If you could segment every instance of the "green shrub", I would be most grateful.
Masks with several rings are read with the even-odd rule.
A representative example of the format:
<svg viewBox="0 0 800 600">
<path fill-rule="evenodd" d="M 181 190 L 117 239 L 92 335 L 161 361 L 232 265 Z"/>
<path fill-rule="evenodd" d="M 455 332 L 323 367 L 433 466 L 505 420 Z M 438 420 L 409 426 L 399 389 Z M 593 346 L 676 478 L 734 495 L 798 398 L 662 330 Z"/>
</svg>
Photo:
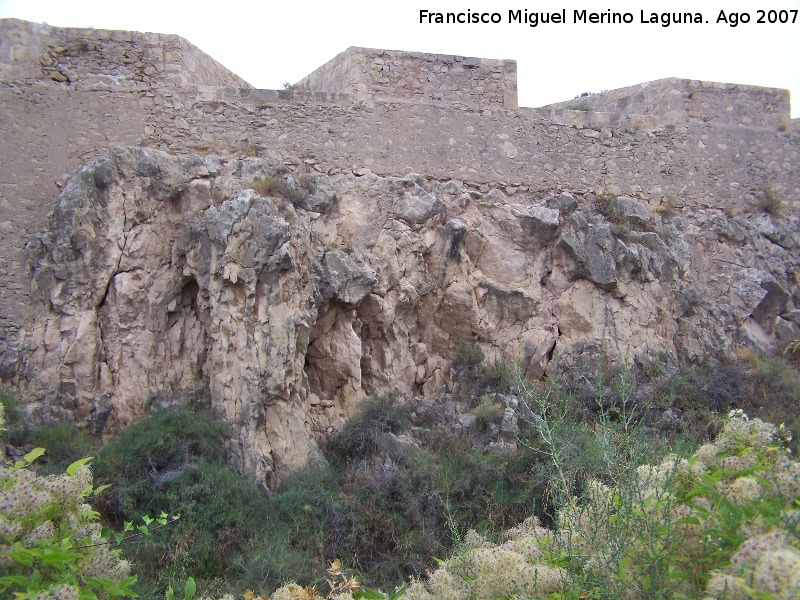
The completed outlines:
<svg viewBox="0 0 800 600">
<path fill-rule="evenodd" d="M 787 345 L 782 354 L 789 360 L 795 363 L 800 363 L 800 338 L 793 341 Z"/>
<path fill-rule="evenodd" d="M 475 345 L 462 344 L 456 350 L 450 365 L 456 387 L 456 391 L 454 395 L 458 398 L 467 398 L 474 406 L 483 395 L 496 392 L 506 394 L 512 390 L 513 384 L 513 378 L 508 368 L 501 360 L 497 359 L 489 365 L 484 364 L 485 356 L 481 349 Z"/>
<path fill-rule="evenodd" d="M 172 411 L 159 411 L 128 428 L 101 450 L 98 457 L 106 481 L 114 485 L 99 498 L 100 508 L 112 523 L 136 513 L 162 511 L 181 514 L 180 521 L 159 536 L 139 538 L 125 544 L 124 553 L 141 575 L 136 589 L 142 599 L 162 599 L 169 586 L 179 590 L 188 577 L 195 579 L 200 594 L 208 598 L 230 593 L 241 594 L 247 589 L 273 590 L 289 579 L 298 579 L 311 585 L 323 581 L 332 542 L 326 523 L 338 495 L 331 469 L 311 468 L 295 473 L 270 495 L 253 482 L 239 475 L 226 463 L 222 452 L 225 427 L 204 410 L 190 407 Z"/>
<path fill-rule="evenodd" d="M 136 514 L 159 512 L 182 515 L 180 521 L 162 535 L 137 539 L 125 545 L 124 551 L 141 575 L 139 593 L 142 598 L 162 598 L 168 587 L 180 588 L 188 577 L 193 577 L 203 593 L 219 590 L 226 591 L 242 576 L 242 565 L 252 541 L 263 532 L 269 509 L 264 492 L 252 482 L 238 475 L 225 461 L 223 443 L 226 426 L 200 407 L 184 407 L 174 411 L 161 410 L 130 426 L 100 450 L 96 463 L 98 475 L 113 486 L 98 498 L 98 506 L 113 525 Z"/>
<path fill-rule="evenodd" d="M 459 374 L 463 373 L 467 375 L 475 372 L 483 363 L 485 356 L 481 349 L 476 345 L 462 344 L 456 348 L 454 357 L 451 363 L 451 368 Z"/>
<path fill-rule="evenodd" d="M 94 455 L 98 452 L 100 444 L 99 440 L 75 428 L 72 423 L 60 423 L 51 427 L 30 430 L 27 437 L 27 443 L 46 449 L 46 453 L 32 466 L 39 475 L 46 475 L 62 473 L 72 463 L 84 457 Z"/>
<path fill-rule="evenodd" d="M 739 411 L 733 412 L 714 443 L 705 445 L 687 460 L 670 454 L 658 466 L 642 465 L 632 470 L 615 466 L 614 474 L 630 474 L 611 487 L 591 478 L 579 498 L 566 493 L 554 529 L 544 529 L 534 517 L 507 532 L 508 542 L 495 544 L 471 530 L 457 553 L 441 563 L 426 582 L 412 582 L 403 595 L 408 600 L 458 599 L 493 600 L 501 598 L 524 600 L 557 598 L 578 600 L 584 598 L 664 599 L 701 597 L 719 600 L 734 598 L 796 599 L 800 593 L 800 466 L 781 445 L 777 428 L 758 419 L 750 420 Z M 355 593 L 335 596 L 340 600 L 359 596 Z"/>
<path fill-rule="evenodd" d="M 345 463 L 362 460 L 374 454 L 378 447 L 381 434 L 392 433 L 398 433 L 410 425 L 409 415 L 406 409 L 399 404 L 399 394 L 388 394 L 383 396 L 374 396 L 367 400 L 359 413 L 347 421 L 343 429 L 331 439 L 327 446 L 327 450 L 332 460 Z"/>
<path fill-rule="evenodd" d="M 11 389 L 4 386 L 0 386 L 0 404 L 3 408 L 5 416 L 5 429 L 4 438 L 6 442 L 16 447 L 20 447 L 27 443 L 28 434 L 28 430 L 21 407 L 16 392 Z"/>
<path fill-rule="evenodd" d="M 636 467 L 668 452 L 666 443 L 676 446 L 703 438 L 714 415 L 738 406 L 779 406 L 789 414 L 797 380 L 786 364 L 753 357 L 738 365 L 684 368 L 650 366 L 636 373 L 626 364 L 611 381 L 590 366 L 571 376 L 593 383 L 583 391 L 560 375 L 535 383 L 514 381 L 500 362 L 487 366 L 479 349 L 464 347 L 453 364 L 470 396 L 473 411 L 487 427 L 501 418 L 503 403 L 491 393 L 506 384 L 519 402 L 520 444 L 513 452 L 484 452 L 478 425 L 470 436 L 452 435 L 434 418 L 418 446 L 390 437 L 410 428 L 409 415 L 396 396 L 372 397 L 324 450 L 332 466 L 314 466 L 291 475 L 269 494 L 234 472 L 224 461 L 225 428 L 199 407 L 157 412 L 120 435 L 98 453 L 97 469 L 114 487 L 99 496 L 97 507 L 113 526 L 135 514 L 158 512 L 181 513 L 181 520 L 158 536 L 127 541 L 123 551 L 141 575 L 136 589 L 142 598 L 161 599 L 169 586 L 179 589 L 187 577 L 196 577 L 200 595 L 214 597 L 255 589 L 268 594 L 290 580 L 300 583 L 293 591 L 315 589 L 325 596 L 330 563 L 338 558 L 356 570 L 358 582 L 389 591 L 410 576 L 420 578 L 428 570 L 443 581 L 448 577 L 436 570 L 436 557 L 451 555 L 446 572 L 458 581 L 450 586 L 415 583 L 406 590 L 407 597 L 464 597 L 457 594 L 535 596 L 529 577 L 542 581 L 556 573 L 589 597 L 620 597 L 622 587 L 644 597 L 669 597 L 679 580 L 663 579 L 664 570 L 679 572 L 659 540 L 674 524 L 643 518 L 642 478 Z M 603 584 L 606 572 L 596 571 L 576 549 L 583 543 L 578 525 L 587 520 L 611 523 L 585 533 L 591 538 L 613 538 L 614 578 Z M 652 405 L 657 416 L 666 407 L 682 408 L 684 425 L 665 436 L 652 420 L 650 403 L 632 395 L 638 378 L 657 390 Z M 535 564 L 513 555 L 520 540 L 547 535 L 550 545 L 537 545 L 544 558 Z M 710 582 L 715 567 L 724 571 L 725 548 L 716 547 L 693 578 Z M 65 427 L 25 435 L 67 450 L 72 442 Z M 709 490 L 701 493 L 733 522 L 752 509 L 727 507 Z M 648 577 L 665 591 L 662 596 L 648 596 L 642 587 Z M 482 593 L 467 585 L 477 569 L 485 573 Z M 676 505 L 673 492 L 650 501 L 661 506 Z M 677 473 L 664 479 L 695 489 Z M 599 490 L 608 490 L 608 501 L 596 502 Z M 502 533 L 512 528 L 512 542 L 503 542 Z M 517 580 L 511 583 L 500 574 L 503 568 Z M 507 557 L 494 566 L 490 554 Z M 562 586 L 561 593 L 570 598 L 570 586 Z M 795 432 L 789 419 L 783 432 Z M 485 381 L 490 391 L 476 394 Z M 557 531 L 571 532 L 556 540 Z M 685 541 L 680 531 L 669 534 Z M 522 544 L 531 548 L 538 538 Z"/>
<path fill-rule="evenodd" d="M 490 424 L 499 425 L 502 420 L 504 411 L 502 405 L 492 400 L 487 396 L 482 396 L 479 405 L 472 411 L 476 418 L 475 427 L 479 430 L 485 430 Z"/>
<path fill-rule="evenodd" d="M 578 111 L 589 112 L 594 110 L 591 105 L 584 101 L 579 103 L 571 103 L 567 104 L 565 108 L 568 110 L 574 110 Z"/>
<path fill-rule="evenodd" d="M 301 176 L 299 179 L 289 176 L 280 175 L 258 177 L 253 180 L 251 184 L 251 188 L 260 195 L 266 197 L 277 197 L 290 201 L 293 205 L 301 202 L 309 196 L 315 189 L 313 179 L 307 176 Z"/>
<path fill-rule="evenodd" d="M 775 423 L 782 424 L 794 434 L 790 447 L 794 453 L 799 452 L 798 439 L 800 432 L 800 414 L 797 409 L 800 404 L 800 371 L 783 356 L 763 356 L 741 351 L 742 357 L 740 361 L 746 377 L 751 387 L 750 393 L 740 401 L 735 403 L 732 407 L 743 409 L 748 414 L 755 415 L 764 420 Z"/>
<path fill-rule="evenodd" d="M 487 389 L 503 394 L 507 394 L 511 392 L 514 384 L 512 374 L 505 363 L 498 358 L 489 365 L 485 367 L 482 380 L 483 384 Z"/>
<path fill-rule="evenodd" d="M 779 216 L 781 211 L 782 203 L 781 199 L 777 195 L 772 188 L 766 187 L 764 190 L 763 195 L 758 204 L 758 208 L 763 212 L 773 216 Z"/>
<path fill-rule="evenodd" d="M 126 519 L 140 511 L 141 507 L 152 505 L 156 496 L 174 479 L 191 468 L 198 460 L 205 459 L 223 462 L 224 457 L 222 440 L 226 427 L 222 422 L 216 421 L 204 410 L 185 407 L 175 411 L 161 410 L 129 426 L 100 451 L 95 462 L 95 469 L 98 477 L 113 482 L 114 514 Z"/>
</svg>

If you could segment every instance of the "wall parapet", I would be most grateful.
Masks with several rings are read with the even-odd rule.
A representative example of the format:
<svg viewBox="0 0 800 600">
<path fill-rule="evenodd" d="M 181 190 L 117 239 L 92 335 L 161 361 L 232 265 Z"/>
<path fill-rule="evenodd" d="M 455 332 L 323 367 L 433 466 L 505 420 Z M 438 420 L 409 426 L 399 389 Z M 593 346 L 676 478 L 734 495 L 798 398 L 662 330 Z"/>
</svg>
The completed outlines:
<svg viewBox="0 0 800 600">
<path fill-rule="evenodd" d="M 408 99 L 420 102 L 435 101 L 462 102 L 470 105 L 493 106 L 512 110 L 518 108 L 516 61 L 478 58 L 354 47 L 350 47 L 297 83 L 295 87 L 302 89 L 351 94 L 358 99 L 373 97 L 384 99 Z"/>
<path fill-rule="evenodd" d="M 0 81 L 39 79 L 50 80 L 61 84 L 100 85 L 119 87 L 199 85 L 228 86 L 247 88 L 253 87 L 195 46 L 177 35 L 77 28 L 60 28 L 14 19 L 0 19 Z"/>
<path fill-rule="evenodd" d="M 549 105 L 541 108 L 558 110 L 569 109 L 587 112 L 602 112 L 645 115 L 660 117 L 664 123 L 714 122 L 720 124 L 763 127 L 787 130 L 790 122 L 790 96 L 788 90 L 747 85 L 668 78 L 622 88 L 586 95 L 574 99 Z"/>
</svg>

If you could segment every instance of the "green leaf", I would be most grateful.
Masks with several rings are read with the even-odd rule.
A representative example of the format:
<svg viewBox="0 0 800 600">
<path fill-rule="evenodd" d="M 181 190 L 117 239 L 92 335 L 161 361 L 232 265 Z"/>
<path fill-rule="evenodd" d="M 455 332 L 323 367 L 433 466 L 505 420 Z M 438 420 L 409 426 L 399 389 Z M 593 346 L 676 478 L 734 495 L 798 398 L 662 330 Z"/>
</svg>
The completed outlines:
<svg viewBox="0 0 800 600">
<path fill-rule="evenodd" d="M 191 577 L 189 577 L 186 582 L 184 590 L 184 600 L 192 600 L 195 594 L 196 590 L 196 585 L 195 580 Z"/>
<path fill-rule="evenodd" d="M 37 447 L 23 457 L 26 462 L 30 464 L 45 453 L 45 449 L 43 448 Z"/>
<path fill-rule="evenodd" d="M 390 596 L 389 600 L 397 600 L 403 596 L 404 596 L 408 587 L 408 585 L 404 585 L 399 589 L 391 596 Z"/>
<path fill-rule="evenodd" d="M 770 481 L 760 474 L 754 473 L 753 476 L 754 479 L 767 489 L 769 489 L 771 485 L 772 482 Z"/>
<path fill-rule="evenodd" d="M 93 457 L 87 457 L 74 462 L 66 469 L 66 473 L 70 476 L 73 476 L 79 469 L 93 459 Z"/>
<path fill-rule="evenodd" d="M 365 588 L 353 592 L 352 595 L 354 599 L 377 600 L 386 600 L 386 596 L 382 593 L 376 590 L 369 588 Z"/>
<path fill-rule="evenodd" d="M 75 563 L 82 556 L 76 552 L 59 552 L 55 551 L 51 552 L 43 553 L 41 560 L 42 565 L 52 567 L 59 571 L 65 571 L 68 563 Z"/>
<path fill-rule="evenodd" d="M 172 588 L 173 587 L 169 587 L 165 595 L 165 600 L 175 600 L 174 592 Z"/>
<path fill-rule="evenodd" d="M 135 580 L 135 575 L 132 581 L 130 577 L 124 579 L 118 584 L 108 579 L 96 577 L 83 577 L 84 582 L 95 589 L 102 590 L 107 597 L 139 597 L 136 593 L 128 588 Z"/>
<path fill-rule="evenodd" d="M 0 577 L 0 586 L 4 586 L 6 584 L 15 584 L 25 586 L 29 583 L 28 578 L 20 575 L 21 576 L 8 576 Z M 11 586 L 6 586 L 1 589 L 6 589 Z"/>
<path fill-rule="evenodd" d="M 11 560 L 30 568 L 33 566 L 33 557 L 29 551 L 23 549 L 17 550 L 6 553 L 6 556 L 11 559 Z"/>
<path fill-rule="evenodd" d="M 109 484 L 105 484 L 93 489 L 95 490 L 91 493 L 96 496 L 97 495 L 103 491 L 112 486 Z"/>
</svg>

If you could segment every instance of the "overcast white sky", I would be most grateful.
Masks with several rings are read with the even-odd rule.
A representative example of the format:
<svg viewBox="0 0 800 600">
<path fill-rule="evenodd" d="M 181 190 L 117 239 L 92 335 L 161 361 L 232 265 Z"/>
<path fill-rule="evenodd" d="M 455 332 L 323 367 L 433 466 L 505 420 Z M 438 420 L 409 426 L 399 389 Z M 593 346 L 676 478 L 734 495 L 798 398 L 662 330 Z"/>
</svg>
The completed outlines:
<svg viewBox="0 0 800 600">
<path fill-rule="evenodd" d="M 585 91 L 595 92 L 667 77 L 677 77 L 787 88 L 793 93 L 793 117 L 800 117 L 800 13 L 794 24 L 757 24 L 758 9 L 800 10 L 800 0 L 657 0 L 605 0 L 569 0 L 565 2 L 508 0 L 500 2 L 350 1 L 262 1 L 104 0 L 0 0 L 0 17 L 13 17 L 56 25 L 159 32 L 180 34 L 258 88 L 279 89 L 284 82 L 295 82 L 351 45 L 517 60 L 520 106 L 537 106 L 569 99 Z M 502 14 L 502 24 L 431 25 L 418 23 L 420 10 L 495 12 Z M 700 11 L 707 24 L 664 26 L 640 23 L 640 10 L 650 13 Z M 508 24 L 509 9 L 535 11 L 566 11 L 568 23 L 544 25 Z M 573 10 L 632 12 L 633 24 L 574 24 Z M 750 13 L 750 23 L 734 26 L 716 22 L 720 11 Z"/>
</svg>

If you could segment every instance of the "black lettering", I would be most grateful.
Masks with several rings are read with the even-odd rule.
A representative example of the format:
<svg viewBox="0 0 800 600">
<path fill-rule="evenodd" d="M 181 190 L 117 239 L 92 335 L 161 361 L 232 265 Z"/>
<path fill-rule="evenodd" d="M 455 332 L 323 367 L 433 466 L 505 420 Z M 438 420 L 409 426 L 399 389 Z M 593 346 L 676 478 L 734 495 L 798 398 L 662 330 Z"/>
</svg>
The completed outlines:
<svg viewBox="0 0 800 600">
<path fill-rule="evenodd" d="M 738 25 L 740 21 L 740 17 L 739 13 L 733 12 L 726 15 L 725 10 L 720 10 L 716 23 L 723 22 L 734 28 Z M 742 13 L 742 15 L 746 15 L 748 13 Z M 741 22 L 745 22 L 743 19 Z M 748 18 L 749 21 L 749 15 Z"/>
</svg>

